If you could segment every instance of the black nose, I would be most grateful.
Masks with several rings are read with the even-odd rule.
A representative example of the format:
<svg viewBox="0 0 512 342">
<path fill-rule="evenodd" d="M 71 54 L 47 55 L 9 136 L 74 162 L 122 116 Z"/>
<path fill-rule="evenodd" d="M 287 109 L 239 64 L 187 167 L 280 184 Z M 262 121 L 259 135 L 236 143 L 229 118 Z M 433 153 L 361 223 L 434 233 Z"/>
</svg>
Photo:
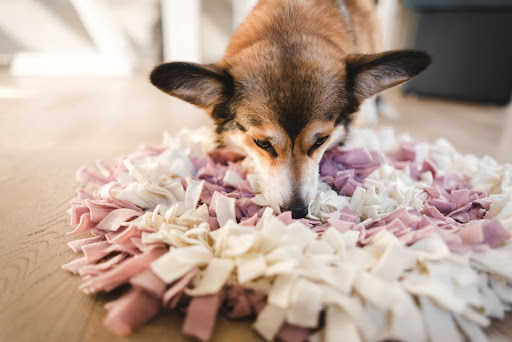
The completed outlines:
<svg viewBox="0 0 512 342">
<path fill-rule="evenodd" d="M 292 213 L 292 217 L 295 219 L 303 218 L 308 214 L 309 210 L 309 206 L 307 205 L 301 205 L 297 206 L 291 206 L 286 208 L 282 208 L 282 211 L 291 211 Z"/>
</svg>

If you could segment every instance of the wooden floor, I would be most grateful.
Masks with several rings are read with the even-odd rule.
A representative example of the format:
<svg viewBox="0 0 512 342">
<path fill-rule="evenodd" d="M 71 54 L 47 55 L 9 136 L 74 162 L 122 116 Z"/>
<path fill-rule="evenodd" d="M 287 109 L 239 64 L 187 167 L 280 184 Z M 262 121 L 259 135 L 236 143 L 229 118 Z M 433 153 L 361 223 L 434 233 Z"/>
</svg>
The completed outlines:
<svg viewBox="0 0 512 342">
<path fill-rule="evenodd" d="M 83 163 L 94 163 L 96 159 L 111 160 L 118 156 L 133 151 L 141 142 L 160 143 L 163 130 L 174 132 L 185 126 L 194 127 L 210 123 L 203 113 L 185 104 L 172 100 L 152 87 L 142 74 L 132 79 L 82 80 L 11 79 L 5 71 L 0 69 L 0 231 L 2 235 L 0 242 L 0 341 L 16 342 L 21 341 L 189 341 L 179 333 L 182 316 L 175 313 L 163 314 L 130 337 L 120 338 L 111 335 L 103 326 L 105 295 L 87 296 L 78 292 L 79 278 L 61 270 L 60 265 L 77 257 L 65 244 L 72 238 L 64 234 L 70 229 L 68 216 L 65 212 L 77 186 L 74 173 Z M 429 139 L 445 136 L 461 151 L 492 155 L 501 161 L 511 161 L 512 114 L 501 108 L 474 106 L 439 101 L 402 97 L 397 91 L 387 96 L 401 115 L 400 120 L 391 123 L 400 131 L 409 130 L 413 135 Z M 216 341 L 260 341 L 247 322 L 234 323 L 221 319 L 216 329 Z M 488 331 L 493 341 L 510 341 L 512 334 L 512 319 L 509 314 L 507 321 L 494 323 Z"/>
</svg>

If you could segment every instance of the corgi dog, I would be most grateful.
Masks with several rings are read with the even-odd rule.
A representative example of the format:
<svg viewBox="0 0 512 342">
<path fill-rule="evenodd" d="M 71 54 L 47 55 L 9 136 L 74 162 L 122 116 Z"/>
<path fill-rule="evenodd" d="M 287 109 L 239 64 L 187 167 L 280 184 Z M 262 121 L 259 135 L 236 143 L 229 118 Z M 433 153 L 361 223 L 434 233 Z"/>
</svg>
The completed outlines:
<svg viewBox="0 0 512 342">
<path fill-rule="evenodd" d="M 164 92 L 202 108 L 209 114 L 215 123 L 219 147 L 237 147 L 255 161 L 255 171 L 261 182 L 261 190 L 273 207 L 283 211 L 291 211 L 293 218 L 304 218 L 308 213 L 309 205 L 316 195 L 319 175 L 319 163 L 326 148 L 345 141 L 351 124 L 361 104 L 381 91 L 411 79 L 427 68 L 431 61 L 429 54 L 415 50 L 401 50 L 381 52 L 381 47 L 375 0 L 261 0 L 235 32 L 221 61 L 208 65 L 180 62 L 165 63 L 154 68 L 150 76 L 151 83 Z"/>
</svg>

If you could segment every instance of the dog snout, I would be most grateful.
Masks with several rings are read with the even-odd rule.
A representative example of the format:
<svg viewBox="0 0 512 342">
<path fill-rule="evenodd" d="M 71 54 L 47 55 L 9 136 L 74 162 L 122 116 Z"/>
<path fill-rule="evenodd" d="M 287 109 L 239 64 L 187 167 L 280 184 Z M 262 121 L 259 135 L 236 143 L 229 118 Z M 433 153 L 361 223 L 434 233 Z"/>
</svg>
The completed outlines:
<svg viewBox="0 0 512 342">
<path fill-rule="evenodd" d="M 294 219 L 298 219 L 303 218 L 309 213 L 309 206 L 306 204 L 302 204 L 298 205 L 294 205 L 286 207 L 281 208 L 281 212 L 290 211 L 292 212 L 292 216 Z"/>
</svg>

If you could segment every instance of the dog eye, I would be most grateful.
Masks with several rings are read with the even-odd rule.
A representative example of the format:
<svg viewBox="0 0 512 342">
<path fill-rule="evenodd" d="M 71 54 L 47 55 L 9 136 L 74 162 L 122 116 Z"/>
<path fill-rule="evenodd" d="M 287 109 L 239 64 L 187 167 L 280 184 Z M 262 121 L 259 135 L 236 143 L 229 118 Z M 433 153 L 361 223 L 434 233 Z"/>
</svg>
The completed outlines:
<svg viewBox="0 0 512 342">
<path fill-rule="evenodd" d="M 253 139 L 256 145 L 262 149 L 265 150 L 273 150 L 273 147 L 271 143 L 267 141 L 257 140 L 258 139 Z"/>
<path fill-rule="evenodd" d="M 320 147 L 320 146 L 324 144 L 329 137 L 330 136 L 324 136 L 324 137 L 317 139 L 315 143 L 314 142 L 314 146 Z"/>
<path fill-rule="evenodd" d="M 308 151 L 308 155 L 310 155 L 321 146 L 324 144 L 329 137 L 330 136 L 323 136 L 325 137 L 318 138 L 312 146 Z"/>
</svg>

